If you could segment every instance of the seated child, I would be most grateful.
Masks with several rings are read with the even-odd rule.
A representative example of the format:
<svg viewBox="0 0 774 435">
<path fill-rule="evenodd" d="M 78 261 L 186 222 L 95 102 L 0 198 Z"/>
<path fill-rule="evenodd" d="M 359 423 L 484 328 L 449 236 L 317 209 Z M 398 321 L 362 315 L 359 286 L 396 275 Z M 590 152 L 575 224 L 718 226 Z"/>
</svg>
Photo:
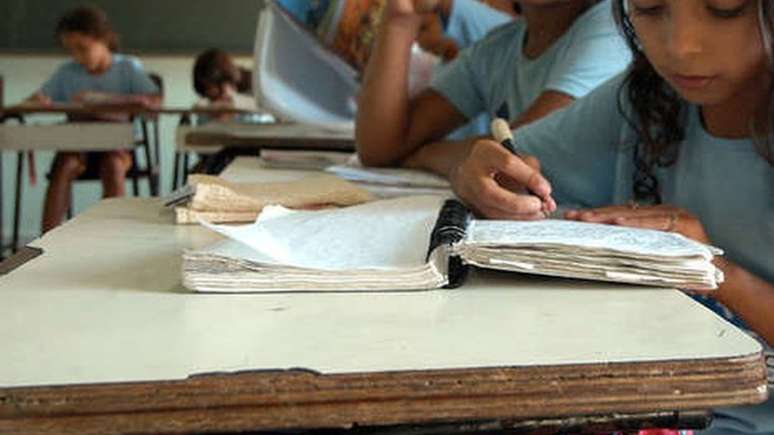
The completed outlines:
<svg viewBox="0 0 774 435">
<path fill-rule="evenodd" d="M 145 72 L 136 58 L 118 53 L 118 38 L 111 26 L 105 13 L 96 7 L 82 7 L 70 11 L 60 19 L 55 33 L 61 44 L 69 53 L 72 59 L 61 66 L 35 94 L 26 101 L 45 105 L 54 102 L 107 103 L 138 103 L 154 106 L 160 104 L 161 98 L 157 87 Z M 53 163 L 43 211 L 42 228 L 43 232 L 49 231 L 60 223 L 69 205 L 72 181 L 84 173 L 89 166 L 98 166 L 103 188 L 103 197 L 123 196 L 125 192 L 125 177 L 132 164 L 131 152 L 127 150 L 79 153 L 75 152 L 61 152 L 57 154 Z M 128 116 L 105 115 L 89 119 L 99 121 L 128 121 Z"/>
</svg>

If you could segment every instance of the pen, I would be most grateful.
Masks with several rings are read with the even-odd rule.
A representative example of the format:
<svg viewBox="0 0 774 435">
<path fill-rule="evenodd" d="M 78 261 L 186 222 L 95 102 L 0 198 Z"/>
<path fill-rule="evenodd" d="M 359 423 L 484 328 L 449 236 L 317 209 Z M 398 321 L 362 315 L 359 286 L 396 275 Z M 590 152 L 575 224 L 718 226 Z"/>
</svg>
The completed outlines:
<svg viewBox="0 0 774 435">
<path fill-rule="evenodd" d="M 521 155 L 515 144 L 510 126 L 506 120 L 497 117 L 493 119 L 490 128 L 494 139 L 515 156 L 520 157 Z M 546 218 L 550 215 L 549 205 L 544 199 L 532 192 L 531 194 L 541 200 L 543 206 L 542 211 Z"/>
</svg>

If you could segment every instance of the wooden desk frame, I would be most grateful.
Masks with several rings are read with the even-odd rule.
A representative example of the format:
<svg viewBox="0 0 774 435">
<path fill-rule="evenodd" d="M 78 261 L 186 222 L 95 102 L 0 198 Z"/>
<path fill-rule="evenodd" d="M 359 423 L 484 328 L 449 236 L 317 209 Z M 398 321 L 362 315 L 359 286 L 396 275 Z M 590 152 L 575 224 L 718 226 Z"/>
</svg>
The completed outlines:
<svg viewBox="0 0 774 435">
<path fill-rule="evenodd" d="M 766 375 L 759 355 L 728 361 L 677 362 L 655 369 L 650 364 L 617 364 L 614 370 L 605 365 L 451 370 L 337 375 L 321 375 L 306 371 L 263 372 L 203 375 L 180 381 L 74 386 L 0 389 L 0 432 L 73 433 L 103 433 L 107 427 L 116 433 L 183 433 L 214 430 L 227 431 L 371 427 L 385 427 L 405 424 L 456 427 L 462 431 L 489 431 L 495 428 L 561 429 L 580 424 L 632 429 L 657 424 L 698 425 L 704 413 L 695 411 L 728 404 L 760 400 Z M 544 400 L 548 391 L 553 399 Z"/>
</svg>

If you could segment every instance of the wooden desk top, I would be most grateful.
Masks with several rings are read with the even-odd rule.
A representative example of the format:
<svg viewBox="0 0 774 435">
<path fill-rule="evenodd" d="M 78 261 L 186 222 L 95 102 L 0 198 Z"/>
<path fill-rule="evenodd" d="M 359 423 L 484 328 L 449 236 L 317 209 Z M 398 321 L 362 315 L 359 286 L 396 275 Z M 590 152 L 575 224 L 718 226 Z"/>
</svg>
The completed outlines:
<svg viewBox="0 0 774 435">
<path fill-rule="evenodd" d="M 289 123 L 266 124 L 222 123 L 211 123 L 203 126 L 182 126 L 178 128 L 178 137 L 182 138 L 178 143 L 178 148 L 188 148 L 217 147 L 276 148 L 288 150 L 293 149 L 309 149 L 351 152 L 355 149 L 354 133 L 350 131 L 338 131 L 326 130 L 313 126 Z"/>
<path fill-rule="evenodd" d="M 70 123 L 38 125 L 16 125 L 0 124 L 0 150 L 31 151 L 49 150 L 64 151 L 102 151 L 131 148 L 136 140 L 135 130 L 132 123 L 82 123 L 74 122 Z"/>
<path fill-rule="evenodd" d="M 121 113 L 131 115 L 144 115 L 167 114 L 172 115 L 201 114 L 214 116 L 224 114 L 255 113 L 241 109 L 232 108 L 190 107 L 165 107 L 153 108 L 140 104 L 90 104 L 58 103 L 47 106 L 19 105 L 0 108 L 0 117 L 20 115 L 49 114 L 62 114 L 87 116 L 102 113 Z"/>
<path fill-rule="evenodd" d="M 767 393 L 764 367 L 758 343 L 677 291 L 547 279 L 492 272 L 475 273 L 462 289 L 396 294 L 328 294 L 220 295 L 190 294 L 181 287 L 180 254 L 183 249 L 203 247 L 219 237 L 200 227 L 173 227 L 171 213 L 160 212 L 160 199 L 123 199 L 104 202 L 33 243 L 45 253 L 0 279 L 0 432 L 152 432 L 332 427 L 461 421 L 505 420 L 689 410 L 763 401 Z"/>
</svg>

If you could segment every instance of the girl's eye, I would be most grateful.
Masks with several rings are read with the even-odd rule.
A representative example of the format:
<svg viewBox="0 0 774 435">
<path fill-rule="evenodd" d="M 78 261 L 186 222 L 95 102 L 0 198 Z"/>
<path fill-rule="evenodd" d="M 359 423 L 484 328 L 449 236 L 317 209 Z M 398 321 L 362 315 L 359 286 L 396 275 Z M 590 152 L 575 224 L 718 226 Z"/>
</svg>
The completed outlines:
<svg viewBox="0 0 774 435">
<path fill-rule="evenodd" d="M 728 18 L 726 19 L 735 18 L 741 16 L 745 11 L 749 3 L 747 2 L 736 8 L 730 9 L 724 9 L 708 6 L 708 10 L 709 10 L 711 14 L 719 18 Z"/>
<path fill-rule="evenodd" d="M 635 15 L 650 16 L 656 16 L 660 14 L 664 11 L 664 5 L 654 5 L 650 6 L 633 4 L 633 11 Z"/>
</svg>

